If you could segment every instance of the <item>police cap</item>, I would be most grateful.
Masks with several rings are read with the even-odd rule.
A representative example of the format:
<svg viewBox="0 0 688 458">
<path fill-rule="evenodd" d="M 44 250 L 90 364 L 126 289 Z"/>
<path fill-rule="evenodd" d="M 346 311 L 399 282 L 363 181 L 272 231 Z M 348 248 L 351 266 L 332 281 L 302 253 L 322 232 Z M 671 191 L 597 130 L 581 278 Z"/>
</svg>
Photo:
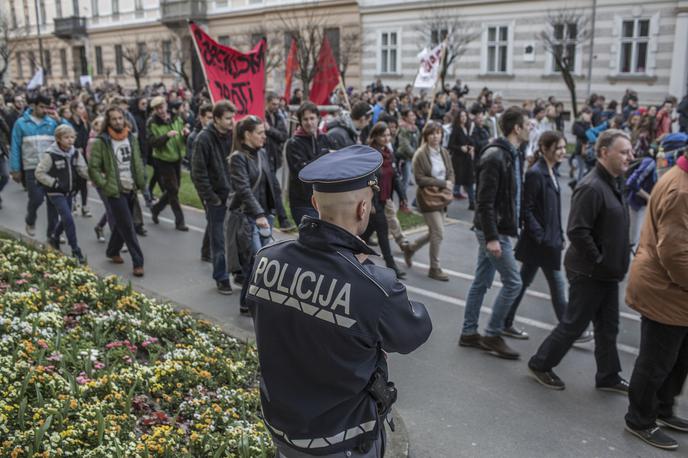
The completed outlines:
<svg viewBox="0 0 688 458">
<path fill-rule="evenodd" d="M 352 191 L 364 188 L 369 186 L 378 191 L 376 173 L 381 166 L 383 160 L 381 154 L 373 148 L 363 145 L 352 145 L 324 155 L 304 167 L 299 174 L 299 179 L 305 183 L 311 183 L 315 191 L 327 193 L 335 193 Z"/>
</svg>

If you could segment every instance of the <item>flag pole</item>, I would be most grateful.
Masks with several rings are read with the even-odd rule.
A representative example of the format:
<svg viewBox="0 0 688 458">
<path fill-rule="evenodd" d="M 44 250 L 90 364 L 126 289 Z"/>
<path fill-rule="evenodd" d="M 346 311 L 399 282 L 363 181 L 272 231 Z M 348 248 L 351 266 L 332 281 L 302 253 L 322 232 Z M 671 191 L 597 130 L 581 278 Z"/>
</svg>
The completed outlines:
<svg viewBox="0 0 688 458">
<path fill-rule="evenodd" d="M 204 76 L 204 78 L 211 102 L 213 105 L 217 102 L 214 99 L 212 91 L 208 84 L 208 79 L 205 67 L 203 63 L 202 58 L 195 35 L 193 34 L 193 30 L 191 30 L 192 34 L 192 42 L 194 43 L 194 47 Z M 193 21 L 189 20 L 188 22 L 190 29 L 192 24 L 197 25 Z"/>
<path fill-rule="evenodd" d="M 430 120 L 435 103 L 435 96 L 437 92 L 436 88 L 438 81 L 435 81 L 432 89 L 431 104 L 426 120 L 426 125 Z M 446 56 L 447 48 L 447 38 L 443 42 L 443 47 L 438 69 L 440 72 Z M 441 80 L 438 73 L 437 80 Z"/>
<path fill-rule="evenodd" d="M 348 110 L 351 111 L 351 106 L 347 92 L 342 80 L 341 73 L 338 78 L 339 82 L 338 87 L 341 88 L 344 94 L 345 99 L 345 103 Z"/>
</svg>

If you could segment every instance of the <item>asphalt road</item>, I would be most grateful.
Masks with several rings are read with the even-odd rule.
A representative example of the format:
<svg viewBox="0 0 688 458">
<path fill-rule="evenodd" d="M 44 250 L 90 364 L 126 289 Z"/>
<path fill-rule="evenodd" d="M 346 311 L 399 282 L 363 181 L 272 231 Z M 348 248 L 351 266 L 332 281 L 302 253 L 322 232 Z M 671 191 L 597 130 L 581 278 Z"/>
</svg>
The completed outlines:
<svg viewBox="0 0 688 458">
<path fill-rule="evenodd" d="M 474 349 L 458 348 L 457 342 L 463 317 L 464 301 L 474 272 L 477 244 L 470 229 L 472 217 L 465 201 L 456 201 L 450 207 L 449 216 L 457 220 L 447 226 L 441 254 L 442 266 L 451 276 L 450 282 L 438 282 L 427 277 L 428 249 L 418 252 L 405 282 L 411 297 L 426 304 L 432 317 L 434 329 L 429 341 L 411 355 L 390 355 L 391 377 L 399 388 L 398 409 L 409 428 L 412 457 L 656 457 L 667 454 L 644 444 L 622 430 L 627 401 L 623 396 L 596 391 L 594 387 L 593 343 L 574 347 L 556 371 L 567 384 L 566 390 L 558 392 L 545 389 L 528 376 L 526 362 L 556 322 L 544 277 L 539 274 L 520 308 L 516 322 L 532 336 L 528 341 L 508 341 L 523 355 L 520 361 L 504 361 Z M 90 199 L 94 218 L 76 217 L 79 240 L 91 266 L 99 271 L 115 273 L 150 292 L 164 296 L 220 322 L 224 328 L 241 337 L 248 338 L 252 335 L 252 323 L 238 314 L 238 292 L 231 296 L 221 296 L 216 293 L 210 265 L 200 261 L 200 246 L 205 220 L 203 214 L 193 209 L 185 210 L 190 233 L 175 232 L 169 209 L 162 213 L 159 226 L 153 224 L 147 211 L 146 226 L 150 235 L 140 239 L 145 258 L 145 278 L 132 278 L 130 257 L 124 253 L 125 265 L 112 265 L 104 255 L 105 245 L 96 242 L 93 227 L 103 208 L 94 191 Z M 639 317 L 623 304 L 618 341 L 624 376 L 630 377 L 639 341 Z M 17 184 L 10 183 L 2 193 L 4 207 L 0 212 L 0 225 L 23 233 L 26 195 Z M 39 211 L 36 238 L 43 241 L 46 219 L 44 205 Z M 672 434 L 682 444 L 677 456 L 688 456 L 688 435 Z M 563 185 L 563 214 L 568 214 L 570 191 Z M 495 284 L 488 293 L 484 307 L 490 307 L 498 288 Z M 679 401 L 678 414 L 688 415 L 685 394 Z M 489 314 L 482 313 L 481 330 Z"/>
</svg>

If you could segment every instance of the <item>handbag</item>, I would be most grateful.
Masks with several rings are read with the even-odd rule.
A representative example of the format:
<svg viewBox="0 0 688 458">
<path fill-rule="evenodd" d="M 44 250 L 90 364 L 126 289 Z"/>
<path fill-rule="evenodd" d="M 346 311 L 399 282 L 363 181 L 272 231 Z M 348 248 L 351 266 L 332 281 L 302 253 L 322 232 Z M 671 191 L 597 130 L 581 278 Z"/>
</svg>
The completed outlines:
<svg viewBox="0 0 688 458">
<path fill-rule="evenodd" d="M 447 188 L 440 188 L 436 186 L 428 186 L 420 188 L 421 199 L 424 209 L 428 211 L 437 211 L 442 210 L 450 204 L 453 200 L 452 190 Z"/>
</svg>

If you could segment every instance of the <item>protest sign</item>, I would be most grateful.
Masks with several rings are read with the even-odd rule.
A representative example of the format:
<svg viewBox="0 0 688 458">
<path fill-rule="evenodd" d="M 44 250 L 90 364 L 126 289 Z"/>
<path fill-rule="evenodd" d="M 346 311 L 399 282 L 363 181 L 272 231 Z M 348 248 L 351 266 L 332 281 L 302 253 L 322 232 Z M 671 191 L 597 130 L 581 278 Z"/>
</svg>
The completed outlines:
<svg viewBox="0 0 688 458">
<path fill-rule="evenodd" d="M 442 54 L 443 44 L 440 44 L 429 52 L 426 48 L 417 55 L 420 61 L 420 67 L 415 81 L 414 86 L 418 88 L 430 88 L 434 87 L 439 75 L 440 62 L 442 58 Z"/>
<path fill-rule="evenodd" d="M 265 78 L 265 54 L 266 42 L 262 39 L 249 53 L 242 53 L 230 47 L 221 45 L 214 40 L 192 21 L 190 26 L 199 59 L 204 72 L 208 88 L 213 103 L 223 99 L 231 100 L 237 107 L 237 120 L 247 115 L 254 115 L 264 118 Z"/>
</svg>

